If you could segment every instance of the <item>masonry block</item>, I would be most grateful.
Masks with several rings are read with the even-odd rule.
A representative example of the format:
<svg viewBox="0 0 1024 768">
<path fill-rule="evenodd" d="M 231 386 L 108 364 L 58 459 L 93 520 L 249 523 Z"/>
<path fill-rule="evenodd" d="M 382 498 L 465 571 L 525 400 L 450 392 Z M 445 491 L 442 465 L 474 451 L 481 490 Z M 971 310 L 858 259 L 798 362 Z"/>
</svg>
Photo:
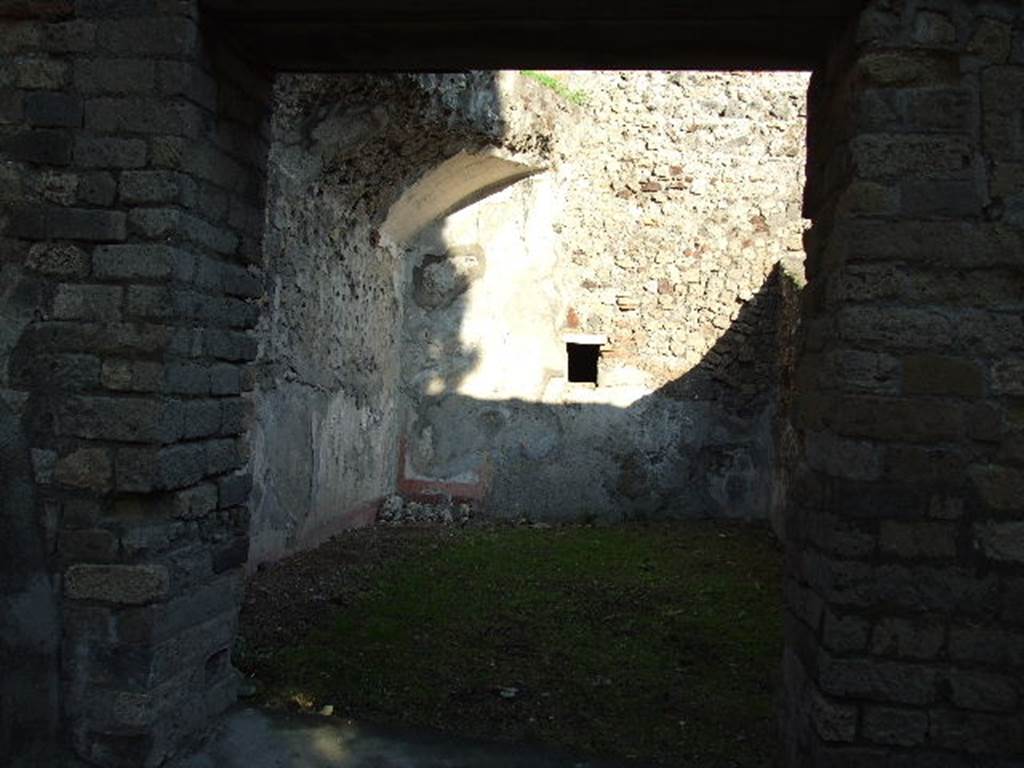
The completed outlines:
<svg viewBox="0 0 1024 768">
<path fill-rule="evenodd" d="M 982 502 L 990 509 L 996 512 L 1020 512 L 1024 496 L 1024 471 L 1009 467 L 992 464 L 973 465 L 969 471 L 970 478 Z"/>
<path fill-rule="evenodd" d="M 58 459 L 54 475 L 56 482 L 62 486 L 102 493 L 111 489 L 113 480 L 112 461 L 108 450 L 104 448 L 81 448 Z"/>
<path fill-rule="evenodd" d="M 129 133 L 155 135 L 168 134 L 192 138 L 198 137 L 204 125 L 204 117 L 199 107 L 188 102 L 139 96 L 135 97 L 98 97 L 86 101 L 84 125 L 87 130 L 96 134 L 122 134 Z"/>
<path fill-rule="evenodd" d="M 166 598 L 168 587 L 168 575 L 166 569 L 160 566 L 92 565 L 75 565 L 68 568 L 64 576 L 65 595 L 71 599 L 90 600 L 127 605 L 140 605 Z"/>
<path fill-rule="evenodd" d="M 192 520 L 204 517 L 218 507 L 218 494 L 217 485 L 210 483 L 202 483 L 191 488 L 178 492 L 175 496 L 175 517 L 184 520 Z"/>
<path fill-rule="evenodd" d="M 91 262 L 89 255 L 83 250 L 71 243 L 51 242 L 35 243 L 29 251 L 26 266 L 30 269 L 41 274 L 53 276 L 83 278 L 89 273 Z"/>
<path fill-rule="evenodd" d="M 252 486 L 252 476 L 248 473 L 238 473 L 221 477 L 218 481 L 218 506 L 222 509 L 246 505 L 248 501 Z"/>
<path fill-rule="evenodd" d="M 69 75 L 67 62 L 54 58 L 34 56 L 17 57 L 11 62 L 14 84 L 18 88 L 37 90 L 61 90 L 68 81 Z"/>
<path fill-rule="evenodd" d="M 123 58 L 111 59 L 100 59 L 81 59 L 76 62 L 74 73 L 75 84 L 79 92 L 88 96 L 114 94 L 150 93 L 155 88 L 155 64 L 152 60 Z"/>
<path fill-rule="evenodd" d="M 118 490 L 129 492 L 147 493 L 159 490 L 171 490 L 183 488 L 193 485 L 207 476 L 207 450 L 205 444 L 197 441 L 161 448 L 131 449 L 117 450 L 116 461 Z"/>
<path fill-rule="evenodd" d="M 865 708 L 863 719 L 863 732 L 866 739 L 876 744 L 891 745 L 908 747 L 922 744 L 926 741 L 929 723 L 927 712 L 917 710 L 870 706 Z"/>
<path fill-rule="evenodd" d="M 241 391 L 241 370 L 236 366 L 225 364 L 213 365 L 209 370 L 210 380 L 210 392 L 214 395 L 238 395 Z"/>
<path fill-rule="evenodd" d="M 142 140 L 111 137 L 89 137 L 81 136 L 75 139 L 74 152 L 74 163 L 80 167 L 127 169 L 145 166 L 148 151 L 146 143 Z"/>
<path fill-rule="evenodd" d="M 824 646 L 835 653 L 858 652 L 866 649 L 871 629 L 870 623 L 863 618 L 853 615 L 838 615 L 830 611 L 826 613 L 822 633 L 822 641 Z"/>
<path fill-rule="evenodd" d="M 109 206 L 113 204 L 115 199 L 117 186 L 113 176 L 105 171 L 80 174 L 77 192 L 77 201 L 84 204 L 100 206 Z"/>
<path fill-rule="evenodd" d="M 72 139 L 70 134 L 64 130 L 38 128 L 23 131 L 0 139 L 0 150 L 11 160 L 37 164 L 64 166 L 70 164 L 72 153 Z"/>
<path fill-rule="evenodd" d="M 99 49 L 119 56 L 128 55 L 184 57 L 197 52 L 199 41 L 198 26 L 193 18 L 182 17 L 167 17 L 163 18 L 137 18 L 102 21 L 97 25 L 97 41 Z"/>
<path fill-rule="evenodd" d="M 878 621 L 873 630 L 871 648 L 873 654 L 925 660 L 937 658 L 945 643 L 945 626 L 937 621 L 918 621 L 900 618 L 886 618 Z"/>
<path fill-rule="evenodd" d="M 183 438 L 188 439 L 211 437 L 220 434 L 221 420 L 221 403 L 216 400 L 200 400 L 188 402 L 185 406 L 185 420 Z"/>
<path fill-rule="evenodd" d="M 929 741 L 937 747 L 965 751 L 972 754 L 996 754 L 1019 755 L 1024 749 L 1024 727 L 1018 718 L 991 714 L 983 714 L 945 709 L 929 711 Z"/>
<path fill-rule="evenodd" d="M 1017 520 L 1008 522 L 990 522 L 975 525 L 975 540 L 977 545 L 986 556 L 994 561 L 1009 563 L 1024 564 L 1024 520 Z"/>
<path fill-rule="evenodd" d="M 119 192 L 121 202 L 127 204 L 146 204 L 177 203 L 188 206 L 194 204 L 196 197 L 195 183 L 188 176 L 173 172 L 172 171 L 126 171 L 121 174 Z"/>
<path fill-rule="evenodd" d="M 116 286 L 63 284 L 57 287 L 53 304 L 53 318 L 60 320 L 94 320 L 119 319 L 121 315 L 123 290 Z"/>
<path fill-rule="evenodd" d="M 179 439 L 182 433 L 184 409 L 181 402 L 144 397 L 116 397 L 83 396 L 67 398 L 58 405 L 56 416 L 56 430 L 58 434 L 85 438 L 137 443 L 169 443 Z"/>
<path fill-rule="evenodd" d="M 45 227 L 47 237 L 55 239 L 81 240 L 97 242 L 108 242 L 123 241 L 126 236 L 126 217 L 123 212 L 94 209 L 60 208 L 50 208 L 46 210 Z"/>
<path fill-rule="evenodd" d="M 207 354 L 215 359 L 233 362 L 248 362 L 256 359 L 257 347 L 255 339 L 242 333 L 227 331 L 208 331 L 203 334 L 204 348 Z"/>
<path fill-rule="evenodd" d="M 1015 710 L 1019 701 L 1016 684 L 1013 678 L 1004 675 L 986 672 L 959 670 L 954 670 L 949 674 L 950 696 L 953 703 L 960 708 L 977 711 L 1010 712 Z"/>
<path fill-rule="evenodd" d="M 956 529 L 951 523 L 921 522 L 883 521 L 881 525 L 881 551 L 907 559 L 922 558 L 938 558 L 953 559 L 956 555 Z"/>
<path fill-rule="evenodd" d="M 819 663 L 819 678 L 823 691 L 840 697 L 849 696 L 877 701 L 922 705 L 936 702 L 939 677 L 936 669 L 917 665 L 856 659 L 842 660 L 824 656 Z"/>
<path fill-rule="evenodd" d="M 61 92 L 53 92 L 37 91 L 26 95 L 24 103 L 24 114 L 29 124 L 38 127 L 53 127 L 74 128 L 79 126 L 82 121 L 82 105 L 79 97 Z"/>
<path fill-rule="evenodd" d="M 171 278 L 187 282 L 192 278 L 194 267 L 194 258 L 191 253 L 167 245 L 143 245 L 127 244 L 97 248 L 93 253 L 94 273 L 100 279 L 134 279 L 164 280 Z"/>
<path fill-rule="evenodd" d="M 172 302 L 170 289 L 164 286 L 145 286 L 130 286 L 127 291 L 126 300 L 126 311 L 128 316 L 152 320 L 170 319 L 176 316 Z"/>
<path fill-rule="evenodd" d="M 959 626 L 950 628 L 948 649 L 950 658 L 955 661 L 980 663 L 1002 668 L 1011 667 L 1024 667 L 1024 634 L 1016 633 L 998 628 L 979 626 Z"/>
<path fill-rule="evenodd" d="M 118 538 L 111 532 L 104 529 L 72 529 L 60 531 L 58 549 L 64 563 L 106 563 L 116 560 L 118 552 Z"/>
</svg>

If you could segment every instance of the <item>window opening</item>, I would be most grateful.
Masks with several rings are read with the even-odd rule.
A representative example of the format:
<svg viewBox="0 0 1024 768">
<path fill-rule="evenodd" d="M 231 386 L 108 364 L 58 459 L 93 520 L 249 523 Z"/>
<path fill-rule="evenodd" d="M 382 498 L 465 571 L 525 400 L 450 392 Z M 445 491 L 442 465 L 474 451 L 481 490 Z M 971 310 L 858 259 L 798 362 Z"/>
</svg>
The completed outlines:
<svg viewBox="0 0 1024 768">
<path fill-rule="evenodd" d="M 598 381 L 598 360 L 600 356 L 600 345 L 566 342 L 567 358 L 568 381 L 576 383 L 590 383 L 596 385 Z"/>
</svg>

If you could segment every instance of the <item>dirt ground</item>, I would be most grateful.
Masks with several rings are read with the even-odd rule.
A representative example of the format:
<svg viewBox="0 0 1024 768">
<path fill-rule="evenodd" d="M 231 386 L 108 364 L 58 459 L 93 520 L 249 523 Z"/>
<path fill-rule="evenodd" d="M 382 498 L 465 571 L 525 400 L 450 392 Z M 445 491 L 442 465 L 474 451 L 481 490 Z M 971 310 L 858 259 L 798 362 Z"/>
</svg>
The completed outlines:
<svg viewBox="0 0 1024 768">
<path fill-rule="evenodd" d="M 249 581 L 234 662 L 255 685 L 255 702 L 268 708 L 318 710 L 370 722 L 430 728 L 467 737 L 545 744 L 593 756 L 622 758 L 668 766 L 769 766 L 775 758 L 773 698 L 781 652 L 781 555 L 772 534 L 760 525 L 702 522 L 604 527 L 376 527 L 347 532 L 311 551 L 260 569 Z"/>
</svg>

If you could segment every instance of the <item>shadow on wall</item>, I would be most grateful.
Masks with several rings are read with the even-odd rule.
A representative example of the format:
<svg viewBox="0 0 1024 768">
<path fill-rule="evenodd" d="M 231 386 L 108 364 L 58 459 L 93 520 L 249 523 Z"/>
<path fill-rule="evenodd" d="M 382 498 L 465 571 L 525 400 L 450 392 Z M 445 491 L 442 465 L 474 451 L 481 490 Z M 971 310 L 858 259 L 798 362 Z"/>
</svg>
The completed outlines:
<svg viewBox="0 0 1024 768">
<path fill-rule="evenodd" d="M 480 356 L 479 348 L 441 350 L 457 375 L 447 375 L 439 392 L 427 393 L 405 381 L 408 432 L 401 445 L 399 493 L 422 499 L 445 497 L 474 501 L 493 516 L 542 520 L 599 520 L 664 519 L 702 517 L 771 518 L 779 533 L 781 508 L 792 452 L 785 394 L 792 364 L 798 290 L 795 279 L 778 264 L 754 296 L 740 307 L 735 319 L 700 362 L 682 376 L 624 405 L 614 405 L 615 394 L 629 396 L 636 389 L 609 387 L 604 393 L 599 385 L 560 383 L 560 401 L 530 402 L 520 399 L 479 399 L 459 393 L 459 387 Z M 466 298 L 461 295 L 446 309 L 465 316 Z M 604 354 L 614 360 L 614 346 Z M 448 258 L 465 257 L 458 250 Z"/>
<path fill-rule="evenodd" d="M 14 766 L 49 764 L 49 759 L 37 750 L 45 751 L 47 742 L 56 745 L 60 623 L 43 527 L 38 521 L 29 449 L 18 416 L 0 398 L 0 506 L 5 514 L 0 515 L 0 666 L 3 678 L 0 687 L 0 756 L 12 756 Z"/>
<path fill-rule="evenodd" d="M 251 433 L 253 486 L 250 566 L 312 546 L 340 529 L 372 521 L 378 502 L 394 490 L 399 420 L 397 411 L 403 295 L 398 254 L 381 234 L 387 215 L 402 194 L 450 158 L 502 144 L 506 129 L 495 72 L 454 75 L 281 76 L 277 79 L 263 257 L 267 303 L 256 333 L 260 345 L 252 397 L 255 419 Z M 418 211 L 413 204 L 408 218 L 415 222 Z"/>
<path fill-rule="evenodd" d="M 500 72 L 461 74 L 281 78 L 277 86 L 264 247 L 268 307 L 257 331 L 260 347 L 253 401 L 252 459 L 253 481 L 250 567 L 312 545 L 341 529 L 371 522 L 381 499 L 394 492 L 473 499 L 495 515 L 557 520 L 594 517 L 607 520 L 678 517 L 765 517 L 775 513 L 784 488 L 780 449 L 785 433 L 779 378 L 786 373 L 795 287 L 780 269 L 771 274 L 713 346 L 686 374 L 660 388 L 565 385 L 556 396 L 518 395 L 538 390 L 499 388 L 491 398 L 471 384 L 493 351 L 467 339 L 465 332 L 486 316 L 496 345 L 508 345 L 501 305 L 468 300 L 479 272 L 499 281 L 517 280 L 528 299 L 550 290 L 546 277 L 559 255 L 554 237 L 558 190 L 551 188 L 527 207 L 518 189 L 544 190 L 553 175 L 538 172 L 551 163 L 553 132 L 581 122 L 578 108 L 525 77 L 514 81 L 515 105 L 506 109 Z M 499 189 L 519 207 L 530 248 L 545 264 L 525 274 L 515 245 L 494 251 L 445 237 L 440 221 Z M 565 375 L 563 358 L 549 354 L 539 362 L 522 333 L 510 365 L 554 379 Z M 558 328 L 565 307 L 529 327 L 564 351 Z M 420 386 L 432 367 L 435 385 Z M 428 358 L 409 363 L 414 350 Z M 410 326 L 411 313 L 427 322 Z M 605 364 L 618 352 L 606 347 Z"/>
</svg>

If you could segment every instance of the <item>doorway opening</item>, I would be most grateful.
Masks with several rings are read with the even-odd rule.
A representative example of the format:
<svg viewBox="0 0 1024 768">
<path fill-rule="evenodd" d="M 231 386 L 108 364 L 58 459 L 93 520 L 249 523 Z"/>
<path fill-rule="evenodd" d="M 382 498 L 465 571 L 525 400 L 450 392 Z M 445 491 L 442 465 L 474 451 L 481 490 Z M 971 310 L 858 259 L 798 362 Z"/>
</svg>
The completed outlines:
<svg viewBox="0 0 1024 768">
<path fill-rule="evenodd" d="M 358 719 L 422 726 L 467 736 L 533 739 L 591 757 L 642 758 L 665 764 L 685 758 L 761 760 L 775 747 L 771 698 L 781 654 L 780 553 L 771 531 L 782 378 L 802 251 L 800 214 L 805 76 L 672 72 L 478 72 L 461 75 L 288 76 L 279 82 L 268 200 L 268 263 L 282 287 L 270 313 L 266 368 L 293 372 L 256 389 L 257 431 L 258 467 L 252 537 L 265 568 L 249 583 L 237 660 L 270 706 L 334 710 Z M 292 454 L 314 456 L 310 462 L 282 461 Z"/>
</svg>

